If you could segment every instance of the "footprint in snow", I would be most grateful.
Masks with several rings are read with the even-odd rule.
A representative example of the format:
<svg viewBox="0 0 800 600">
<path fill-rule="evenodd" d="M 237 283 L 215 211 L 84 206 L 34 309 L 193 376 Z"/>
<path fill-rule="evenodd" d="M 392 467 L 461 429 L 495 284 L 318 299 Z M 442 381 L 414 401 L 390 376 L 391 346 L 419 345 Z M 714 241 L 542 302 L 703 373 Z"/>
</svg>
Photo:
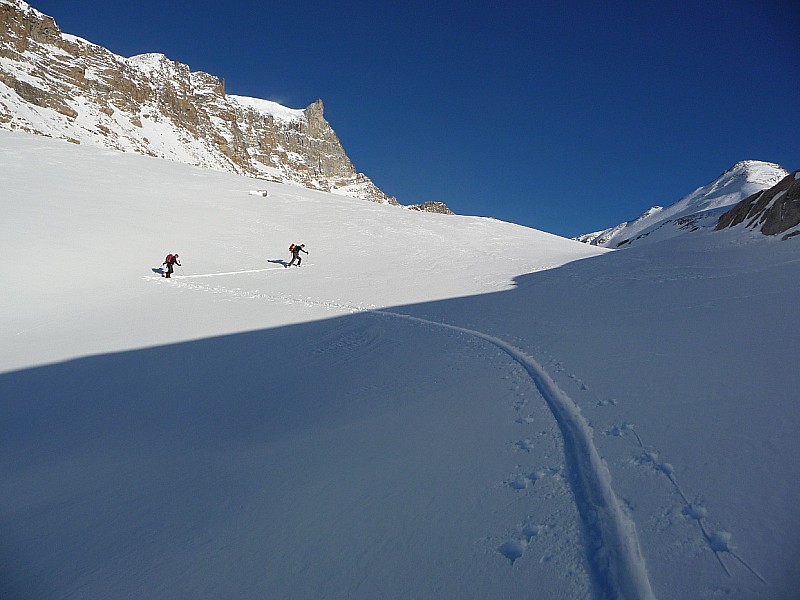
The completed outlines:
<svg viewBox="0 0 800 600">
<path fill-rule="evenodd" d="M 544 529 L 544 526 L 535 524 L 528 523 L 523 526 L 520 532 L 517 536 L 506 541 L 498 547 L 498 551 L 513 564 L 517 560 L 522 557 L 533 539 Z"/>
<path fill-rule="evenodd" d="M 707 517 L 707 511 L 706 507 L 698 504 L 691 504 L 684 506 L 681 512 L 685 516 L 690 519 L 699 521 Z"/>
<path fill-rule="evenodd" d="M 610 406 L 617 406 L 617 400 L 612 398 L 610 399 L 602 399 L 597 401 L 597 406 L 603 407 Z"/>
<path fill-rule="evenodd" d="M 521 475 L 516 477 L 511 481 L 508 484 L 511 488 L 519 491 L 527 489 L 530 482 L 530 479 L 526 476 Z"/>
<path fill-rule="evenodd" d="M 521 558 L 527 548 L 528 544 L 524 539 L 512 539 L 503 543 L 497 550 L 510 561 L 513 566 L 515 561 Z"/>
<path fill-rule="evenodd" d="M 723 552 L 732 553 L 735 549 L 732 543 L 732 534 L 725 531 L 713 532 L 708 537 L 708 541 L 711 547 L 714 552 Z"/>
<path fill-rule="evenodd" d="M 544 469 L 540 469 L 525 475 L 519 475 L 507 482 L 507 485 L 513 489 L 519 491 L 526 490 L 530 485 L 534 485 L 538 480 L 542 479 L 546 476 L 546 472 Z"/>
<path fill-rule="evenodd" d="M 529 452 L 534 449 L 534 443 L 529 439 L 525 439 L 519 441 L 515 443 L 515 447 L 519 450 Z"/>
</svg>

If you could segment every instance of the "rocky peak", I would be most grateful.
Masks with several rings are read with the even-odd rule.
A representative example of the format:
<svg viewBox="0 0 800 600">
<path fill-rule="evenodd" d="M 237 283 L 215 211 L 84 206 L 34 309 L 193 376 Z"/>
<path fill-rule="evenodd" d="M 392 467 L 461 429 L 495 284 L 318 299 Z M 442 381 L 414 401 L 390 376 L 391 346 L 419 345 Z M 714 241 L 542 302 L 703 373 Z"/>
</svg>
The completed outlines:
<svg viewBox="0 0 800 600">
<path fill-rule="evenodd" d="M 281 182 L 288 182 L 379 202 L 397 204 L 396 199 L 387 197 L 365 174 L 358 173 L 345 152 L 338 137 L 324 117 L 324 103 L 319 99 L 302 110 L 290 109 L 268 101 L 225 94 L 224 81 L 211 74 L 191 71 L 189 67 L 156 52 L 125 58 L 75 36 L 63 34 L 51 17 L 41 14 L 21 0 L 0 0 L 0 110 L 0 127 L 98 145 Z"/>
<path fill-rule="evenodd" d="M 13 41 L 17 51 L 24 52 L 32 41 L 40 44 L 59 45 L 61 33 L 53 19 L 37 11 L 21 0 L 0 0 L 0 20 L 6 33 Z"/>
<path fill-rule="evenodd" d="M 324 105 L 322 99 L 317 99 L 316 101 L 304 109 L 305 114 L 310 126 L 322 127 L 326 123 L 324 119 Z"/>
</svg>

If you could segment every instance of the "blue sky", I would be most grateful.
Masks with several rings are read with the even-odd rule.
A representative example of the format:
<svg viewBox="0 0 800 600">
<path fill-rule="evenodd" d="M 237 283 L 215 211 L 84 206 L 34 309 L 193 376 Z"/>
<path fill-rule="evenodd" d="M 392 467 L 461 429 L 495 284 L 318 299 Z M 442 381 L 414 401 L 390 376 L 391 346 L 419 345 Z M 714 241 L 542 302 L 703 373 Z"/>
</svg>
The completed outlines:
<svg viewBox="0 0 800 600">
<path fill-rule="evenodd" d="M 228 93 L 271 99 L 299 109 L 322 97 L 326 115 L 357 168 L 403 204 L 441 200 L 458 213 L 492 216 L 568 237 L 601 229 L 635 217 L 653 204 L 671 204 L 743 159 L 774 161 L 791 170 L 799 169 L 800 111 L 800 8 L 795 1 L 581 2 L 572 0 L 495 3 L 437 1 L 275 2 L 260 0 L 141 0 L 135 3 L 82 0 L 28 0 L 31 5 L 54 18 L 64 32 L 78 35 L 125 57 L 153 51 L 225 79 Z"/>
</svg>

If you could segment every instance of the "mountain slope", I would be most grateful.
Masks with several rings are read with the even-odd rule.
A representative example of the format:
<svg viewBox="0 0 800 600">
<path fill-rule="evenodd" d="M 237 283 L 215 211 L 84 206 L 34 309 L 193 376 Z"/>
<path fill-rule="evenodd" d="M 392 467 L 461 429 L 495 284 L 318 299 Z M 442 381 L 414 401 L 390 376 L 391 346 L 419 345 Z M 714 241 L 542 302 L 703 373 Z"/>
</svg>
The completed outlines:
<svg viewBox="0 0 800 600">
<path fill-rule="evenodd" d="M 357 172 L 323 113 L 323 104 L 319 100 L 303 110 L 290 109 L 269 101 L 225 94 L 224 82 L 211 74 L 190 71 L 189 67 L 157 53 L 124 58 L 78 37 L 62 33 L 54 20 L 19 0 L 0 0 L 0 129 L 19 130 L 221 170 L 279 181 L 300 183 L 307 187 L 385 203 L 398 203 L 384 194 L 366 175 Z"/>
<path fill-rule="evenodd" d="M 713 228 L 720 216 L 726 209 L 752 194 L 771 187 L 789 173 L 784 168 L 776 164 L 750 160 L 739 162 L 710 183 L 701 187 L 668 207 L 653 206 L 636 219 L 599 232 L 577 236 L 576 240 L 598 246 L 612 248 L 619 248 L 662 240 L 700 229 Z"/>
<path fill-rule="evenodd" d="M 800 233 L 798 226 L 800 222 L 800 171 L 796 171 L 787 176 L 771 188 L 752 195 L 738 203 L 721 217 L 715 229 L 719 230 L 741 224 L 750 229 L 757 229 L 766 235 L 784 234 L 782 239 L 786 240 Z"/>
<path fill-rule="evenodd" d="M 800 578 L 796 560 L 800 528 L 796 509 L 800 374 L 786 363 L 797 333 L 775 314 L 792 314 L 800 288 L 797 237 L 783 242 L 751 232 L 701 232 L 683 239 L 612 252 L 491 219 L 426 214 L 149 158 L 0 131 L 0 209 L 5 218 L 0 277 L 4 284 L 0 354 L 0 517 L 3 532 L 0 597 L 297 598 L 508 598 L 535 593 L 545 598 L 790 598 Z M 183 266 L 169 282 L 153 271 L 170 251 L 180 252 Z M 304 242 L 310 253 L 300 268 L 283 268 L 289 242 Z"/>
</svg>

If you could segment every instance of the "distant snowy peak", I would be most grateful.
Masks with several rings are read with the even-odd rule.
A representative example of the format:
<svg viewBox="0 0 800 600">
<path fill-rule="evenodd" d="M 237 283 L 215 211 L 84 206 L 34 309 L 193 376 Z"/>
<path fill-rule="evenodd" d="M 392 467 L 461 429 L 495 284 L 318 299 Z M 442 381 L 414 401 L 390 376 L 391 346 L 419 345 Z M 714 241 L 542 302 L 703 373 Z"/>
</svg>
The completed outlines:
<svg viewBox="0 0 800 600">
<path fill-rule="evenodd" d="M 592 233 L 581 235 L 573 239 L 581 242 L 603 247 L 606 247 L 611 240 L 617 237 L 619 233 L 629 227 L 634 227 L 639 223 L 651 218 L 662 211 L 663 207 L 654 205 L 635 219 L 618 225 L 608 229 Z"/>
<path fill-rule="evenodd" d="M 787 175 L 788 171 L 779 165 L 762 161 L 747 160 L 739 162 L 712 181 L 667 207 L 654 206 L 635 219 L 602 231 L 578 236 L 576 240 L 603 247 L 618 248 L 657 241 L 701 229 L 713 228 L 723 211 L 751 195 L 773 186 Z"/>
<path fill-rule="evenodd" d="M 708 185 L 700 188 L 692 194 L 681 200 L 678 204 L 685 203 L 685 206 L 691 209 L 702 210 L 718 208 L 732 204 L 731 199 L 744 193 L 749 194 L 772 186 L 788 174 L 787 170 L 777 164 L 766 162 L 747 160 L 738 163 L 729 169 Z"/>
</svg>

